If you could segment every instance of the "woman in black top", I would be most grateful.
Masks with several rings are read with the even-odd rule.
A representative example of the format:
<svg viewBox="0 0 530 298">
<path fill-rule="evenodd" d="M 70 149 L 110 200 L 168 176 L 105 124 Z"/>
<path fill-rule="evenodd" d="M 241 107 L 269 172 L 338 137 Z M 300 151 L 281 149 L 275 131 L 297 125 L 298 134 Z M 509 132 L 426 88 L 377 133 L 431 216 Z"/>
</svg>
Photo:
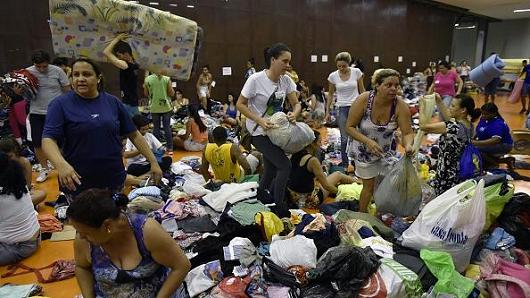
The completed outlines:
<svg viewBox="0 0 530 298">
<path fill-rule="evenodd" d="M 299 207 L 316 208 L 330 193 L 337 194 L 337 185 L 344 184 L 350 184 L 355 182 L 354 178 L 339 172 L 335 172 L 328 176 L 323 172 L 321 163 L 316 156 L 318 150 L 321 144 L 320 133 L 314 130 L 315 137 L 314 141 L 301 151 L 294 154 L 291 158 L 291 171 L 288 186 L 288 192 L 290 196 L 291 202 L 298 204 Z M 313 180 L 316 178 L 318 183 Z"/>
</svg>

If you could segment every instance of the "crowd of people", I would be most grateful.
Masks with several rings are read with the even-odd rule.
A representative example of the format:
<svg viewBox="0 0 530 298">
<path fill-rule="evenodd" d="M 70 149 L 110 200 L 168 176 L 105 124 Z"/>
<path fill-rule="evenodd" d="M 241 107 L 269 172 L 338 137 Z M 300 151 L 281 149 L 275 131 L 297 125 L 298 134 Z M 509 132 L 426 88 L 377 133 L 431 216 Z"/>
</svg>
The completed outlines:
<svg viewBox="0 0 530 298">
<path fill-rule="evenodd" d="M 186 98 L 182 91 L 174 87 L 170 78 L 160 74 L 151 74 L 145 77 L 143 86 L 138 86 L 138 67 L 125 34 L 120 34 L 105 48 L 104 55 L 111 64 L 118 68 L 121 94 L 117 97 L 105 91 L 103 74 L 97 64 L 87 58 L 77 58 L 71 64 L 63 59 L 55 59 L 53 65 L 47 52 L 39 51 L 34 54 L 28 72 L 38 80 L 39 88 L 35 98 L 30 101 L 22 97 L 16 84 L 10 87 L 13 93 L 2 91 L 2 101 L 8 101 L 13 138 L 1 138 L 0 147 L 0 265 L 13 264 L 33 254 L 39 246 L 40 234 L 35 209 L 46 197 L 46 193 L 32 186 L 32 165 L 21 153 L 21 146 L 30 141 L 39 165 L 36 182 L 45 182 L 52 166 L 57 172 L 60 188 L 69 203 L 67 217 L 78 232 L 75 242 L 76 276 L 84 297 L 126 295 L 168 297 L 177 291 L 191 266 L 184 253 L 156 220 L 126 211 L 127 197 L 121 195 L 129 177 L 148 177 L 156 185 L 170 169 L 175 149 L 202 153 L 200 172 L 206 181 L 239 183 L 247 176 L 259 174 L 258 198 L 274 203 L 273 211 L 281 218 L 290 217 L 290 207 L 316 208 L 328 198 L 337 195 L 339 185 L 362 182 L 358 211 L 367 212 L 377 186 L 376 178 L 387 173 L 401 155 L 413 156 L 414 134 L 409 105 L 400 97 L 402 77 L 398 71 L 380 67 L 368 79 L 359 60 L 355 64 L 349 52 L 339 52 L 335 58 L 336 70 L 329 74 L 327 90 L 318 82 L 308 85 L 291 65 L 293 51 L 283 43 L 275 44 L 264 50 L 265 69 L 258 71 L 254 59 L 248 59 L 245 81 L 240 94 L 230 93 L 223 102 L 218 126 L 209 129 L 205 119 L 209 111 L 214 81 L 208 65 L 202 67 L 196 83 L 196 93 Z M 496 90 L 486 90 L 486 104 L 477 109 L 473 98 L 463 92 L 463 83 L 469 79 L 470 66 L 464 61 L 456 68 L 445 61 L 441 61 L 425 70 L 430 93 L 435 93 L 440 122 L 419 122 L 419 128 L 427 133 L 440 134 L 438 160 L 432 185 L 437 196 L 460 183 L 458 163 L 466 145 L 470 142 L 478 148 L 486 164 L 496 166 L 500 157 L 510 152 L 513 146 L 510 131 L 492 97 Z M 313 140 L 299 152 L 288 154 L 273 142 L 267 132 L 275 126 L 269 118 L 279 112 L 285 112 L 290 123 L 307 122 L 313 130 Z M 321 127 L 331 123 L 334 117 L 340 132 L 340 171 L 328 174 L 323 168 Z M 526 75 L 522 103 L 524 113 L 530 86 L 530 68 L 525 65 L 522 74 Z M 140 88 L 149 101 L 149 115 L 139 111 Z M 179 134 L 171 129 L 175 114 L 183 121 L 183 133 Z M 227 134 L 235 131 L 236 141 L 250 138 L 251 150 L 247 150 Z M 25 128 L 26 108 L 29 103 L 29 126 Z M 365 90 L 365 79 L 370 81 L 370 90 Z M 30 140 L 25 140 L 24 130 L 29 131 Z"/>
</svg>

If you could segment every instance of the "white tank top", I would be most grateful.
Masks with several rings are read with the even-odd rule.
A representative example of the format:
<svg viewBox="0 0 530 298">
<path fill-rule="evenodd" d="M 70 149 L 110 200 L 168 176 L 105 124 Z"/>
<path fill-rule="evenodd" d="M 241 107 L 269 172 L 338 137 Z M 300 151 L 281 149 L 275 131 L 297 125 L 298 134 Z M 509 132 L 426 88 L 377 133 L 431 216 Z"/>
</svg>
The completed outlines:
<svg viewBox="0 0 530 298">
<path fill-rule="evenodd" d="M 37 213 L 33 206 L 29 192 L 27 192 L 19 200 L 12 194 L 6 195 L 4 194 L 0 195 L 0 242 L 11 244 L 31 240 L 34 235 L 38 232 L 40 228 L 37 217 Z"/>
</svg>

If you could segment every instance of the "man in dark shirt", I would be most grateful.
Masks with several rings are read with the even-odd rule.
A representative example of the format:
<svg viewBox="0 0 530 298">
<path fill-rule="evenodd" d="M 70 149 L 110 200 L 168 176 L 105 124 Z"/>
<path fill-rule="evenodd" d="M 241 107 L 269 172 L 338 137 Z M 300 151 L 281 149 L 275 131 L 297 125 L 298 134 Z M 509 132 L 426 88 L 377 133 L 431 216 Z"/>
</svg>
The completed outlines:
<svg viewBox="0 0 530 298">
<path fill-rule="evenodd" d="M 105 49 L 103 52 L 109 62 L 120 69 L 120 84 L 121 98 L 123 103 L 131 116 L 139 114 L 138 105 L 139 98 L 138 93 L 138 75 L 139 67 L 132 55 L 132 50 L 129 44 L 124 41 L 129 35 L 122 33 L 116 36 Z"/>
</svg>

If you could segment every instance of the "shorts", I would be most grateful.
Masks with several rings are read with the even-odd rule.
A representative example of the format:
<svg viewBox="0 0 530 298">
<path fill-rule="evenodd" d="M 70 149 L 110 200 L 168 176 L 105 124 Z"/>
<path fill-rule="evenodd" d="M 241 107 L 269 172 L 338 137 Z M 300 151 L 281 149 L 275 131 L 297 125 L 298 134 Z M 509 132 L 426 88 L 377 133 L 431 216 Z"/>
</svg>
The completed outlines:
<svg viewBox="0 0 530 298">
<path fill-rule="evenodd" d="M 375 178 L 381 174 L 390 171 L 390 165 L 384 158 L 379 160 L 368 163 L 358 161 L 354 159 L 355 165 L 355 175 L 362 179 L 370 179 Z"/>
<path fill-rule="evenodd" d="M 46 115 L 32 114 L 29 115 L 29 119 L 31 130 L 31 140 L 33 144 L 34 147 L 38 148 L 42 147 L 42 136 L 44 128 L 46 117 Z"/>
<path fill-rule="evenodd" d="M 495 78 L 485 86 L 485 94 L 488 95 L 495 95 L 497 91 L 497 87 L 498 87 L 500 83 L 500 79 L 499 78 Z"/>
<path fill-rule="evenodd" d="M 524 83 L 522 88 L 521 95 L 521 96 L 525 96 L 530 95 L 530 83 Z"/>
<path fill-rule="evenodd" d="M 204 98 L 205 98 L 209 97 L 208 90 L 209 92 L 208 88 L 209 90 L 208 86 L 200 86 L 199 89 L 199 97 Z"/>
<path fill-rule="evenodd" d="M 39 246 L 41 241 L 40 235 L 37 239 L 33 239 L 16 243 L 9 244 L 0 242 L 0 266 L 2 266 L 14 264 L 32 255 L 37 250 Z"/>
<path fill-rule="evenodd" d="M 184 147 L 186 151 L 198 152 L 203 151 L 206 145 L 207 144 L 204 144 L 198 143 L 190 139 L 189 139 L 185 141 L 184 142 Z"/>
</svg>

